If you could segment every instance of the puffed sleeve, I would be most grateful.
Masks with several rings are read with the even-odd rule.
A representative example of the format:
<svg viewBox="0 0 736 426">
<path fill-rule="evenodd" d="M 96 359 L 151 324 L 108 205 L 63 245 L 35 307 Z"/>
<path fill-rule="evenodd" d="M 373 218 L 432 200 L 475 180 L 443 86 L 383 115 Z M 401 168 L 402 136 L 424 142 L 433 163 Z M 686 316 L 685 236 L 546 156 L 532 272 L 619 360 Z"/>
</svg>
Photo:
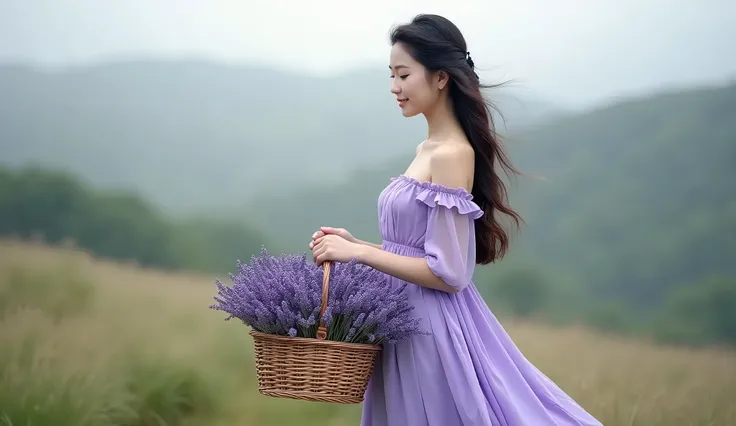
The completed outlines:
<svg viewBox="0 0 736 426">
<path fill-rule="evenodd" d="M 472 195 L 463 189 L 442 187 L 437 184 L 424 189 L 416 198 L 428 206 L 428 219 L 424 245 L 425 255 L 428 265 L 432 272 L 457 291 L 462 291 L 471 282 L 475 266 L 476 257 L 475 248 L 475 225 L 474 221 L 482 216 L 483 212 L 476 203 L 472 202 Z"/>
</svg>

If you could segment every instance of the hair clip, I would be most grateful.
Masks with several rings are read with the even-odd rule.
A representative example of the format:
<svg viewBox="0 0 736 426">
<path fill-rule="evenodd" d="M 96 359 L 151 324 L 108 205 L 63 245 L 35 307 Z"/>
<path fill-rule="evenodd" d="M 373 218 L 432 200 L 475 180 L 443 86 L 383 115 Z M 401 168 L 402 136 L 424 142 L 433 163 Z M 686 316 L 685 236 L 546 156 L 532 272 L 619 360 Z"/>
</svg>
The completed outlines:
<svg viewBox="0 0 736 426">
<path fill-rule="evenodd" d="M 466 61 L 468 65 L 469 65 L 471 69 L 474 68 L 474 63 L 470 55 L 470 53 L 468 50 L 466 53 Z"/>
</svg>

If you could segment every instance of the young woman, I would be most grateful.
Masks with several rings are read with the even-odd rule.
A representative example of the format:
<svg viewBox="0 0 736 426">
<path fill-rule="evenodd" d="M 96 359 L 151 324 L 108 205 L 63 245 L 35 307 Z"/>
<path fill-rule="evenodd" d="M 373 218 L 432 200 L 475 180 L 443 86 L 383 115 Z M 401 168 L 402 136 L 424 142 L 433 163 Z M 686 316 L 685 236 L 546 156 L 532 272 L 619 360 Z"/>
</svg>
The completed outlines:
<svg viewBox="0 0 736 426">
<path fill-rule="evenodd" d="M 346 262 L 353 258 L 391 276 L 395 284 L 404 287 L 430 335 L 416 337 L 404 342 L 384 346 L 364 400 L 361 426 L 520 426 L 601 425 L 524 357 L 486 305 L 471 279 L 476 264 L 487 264 L 502 258 L 509 242 L 497 216 L 500 212 L 518 222 L 519 216 L 508 206 L 505 191 L 497 166 L 512 171 L 492 127 L 492 121 L 481 93 L 481 87 L 462 33 L 447 19 L 434 15 L 421 15 L 392 31 L 390 63 L 391 89 L 404 116 L 424 115 L 428 124 L 428 138 L 417 147 L 416 157 L 403 175 L 393 178 L 378 198 L 381 245 L 362 242 L 343 229 L 324 227 L 314 234 L 309 246 L 318 265 L 326 260 Z"/>
</svg>

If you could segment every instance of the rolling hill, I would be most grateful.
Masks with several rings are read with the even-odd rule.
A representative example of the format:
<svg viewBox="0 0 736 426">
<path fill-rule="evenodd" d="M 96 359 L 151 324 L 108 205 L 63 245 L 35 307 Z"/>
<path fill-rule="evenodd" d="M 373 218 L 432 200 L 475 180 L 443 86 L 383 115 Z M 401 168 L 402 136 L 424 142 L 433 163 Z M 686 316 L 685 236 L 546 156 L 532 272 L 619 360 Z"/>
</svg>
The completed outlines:
<svg viewBox="0 0 736 426">
<path fill-rule="evenodd" d="M 234 206 L 267 189 L 308 182 L 316 184 L 342 179 L 357 166 L 369 166 L 413 150 L 423 131 L 421 119 L 405 120 L 394 106 L 386 70 L 361 70 L 332 78 L 316 78 L 251 67 L 233 67 L 215 63 L 192 61 L 144 61 L 111 63 L 53 71 L 10 65 L 0 66 L 0 163 L 16 167 L 32 162 L 73 172 L 97 187 L 134 189 L 171 213 L 211 212 Z M 542 100 L 523 98 L 506 88 L 497 95 L 510 127 L 520 127 L 558 110 Z"/>
</svg>

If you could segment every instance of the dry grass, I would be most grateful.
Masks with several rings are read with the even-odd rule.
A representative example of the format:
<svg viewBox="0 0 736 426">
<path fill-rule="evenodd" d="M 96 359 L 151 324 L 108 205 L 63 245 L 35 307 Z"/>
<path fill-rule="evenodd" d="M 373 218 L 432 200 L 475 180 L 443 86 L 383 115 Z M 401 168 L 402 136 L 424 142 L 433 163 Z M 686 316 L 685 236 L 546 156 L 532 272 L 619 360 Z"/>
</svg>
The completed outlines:
<svg viewBox="0 0 736 426">
<path fill-rule="evenodd" d="M 223 314 L 206 309 L 214 293 L 213 277 L 143 271 L 135 267 L 94 260 L 84 254 L 4 241 L 0 247 L 0 426 L 128 425 L 345 425 L 358 423 L 359 406 L 341 406 L 272 399 L 257 394 L 251 352 L 251 340 L 244 325 L 222 322 Z M 665 348 L 646 343 L 600 336 L 579 329 L 561 329 L 528 324 L 508 324 L 508 330 L 530 359 L 606 425 L 736 425 L 736 354 L 726 351 Z"/>
</svg>

